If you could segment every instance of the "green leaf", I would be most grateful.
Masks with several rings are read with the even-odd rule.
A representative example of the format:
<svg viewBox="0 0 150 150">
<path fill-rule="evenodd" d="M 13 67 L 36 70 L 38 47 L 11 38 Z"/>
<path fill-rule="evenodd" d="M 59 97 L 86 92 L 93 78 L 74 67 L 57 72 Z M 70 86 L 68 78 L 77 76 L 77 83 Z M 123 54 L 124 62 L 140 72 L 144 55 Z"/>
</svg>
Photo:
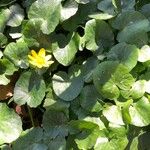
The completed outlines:
<svg viewBox="0 0 150 150">
<path fill-rule="evenodd" d="M 129 10 L 134 10 L 135 8 L 134 7 L 136 3 L 136 1 L 134 0 L 120 0 L 121 2 L 122 10 L 126 11 Z"/>
<path fill-rule="evenodd" d="M 141 127 L 146 126 L 150 124 L 150 104 L 149 100 L 145 97 L 142 98 L 138 101 L 133 104 L 129 107 L 129 113 L 131 117 L 131 124 L 135 125 L 136 126 Z"/>
<path fill-rule="evenodd" d="M 74 119 L 79 118 L 77 119 L 82 119 L 86 117 L 87 117 L 88 113 L 88 112 L 81 107 L 80 102 L 78 96 L 75 100 L 71 101 L 70 111 L 71 113 L 71 118 Z"/>
<path fill-rule="evenodd" d="M 119 11 L 121 11 L 122 7 L 121 9 L 121 0 L 112 0 L 112 3 L 115 8 Z"/>
<path fill-rule="evenodd" d="M 31 107 L 36 107 L 41 104 L 42 101 L 45 95 L 46 88 L 45 83 L 41 76 L 40 77 L 37 73 L 28 71 L 29 72 L 24 72 L 20 77 L 15 86 L 14 91 L 14 100 L 17 104 L 22 105 L 26 103 Z"/>
<path fill-rule="evenodd" d="M 117 40 L 120 42 L 125 42 L 138 45 L 141 46 L 141 45 L 145 45 L 147 42 L 148 41 L 146 33 L 147 32 L 150 30 L 150 26 L 149 28 L 150 24 L 149 22 L 146 18 L 145 20 L 141 20 L 133 23 L 133 22 L 129 24 L 121 31 L 119 33 L 117 37 Z"/>
<path fill-rule="evenodd" d="M 39 145 L 41 140 L 42 140 L 43 136 L 43 129 L 39 127 L 35 128 L 28 129 L 22 132 L 21 136 L 15 141 L 12 144 L 12 146 L 13 150 L 21 150 L 19 149 L 26 150 L 30 150 L 37 149 L 37 144 L 39 147 L 39 149 L 37 150 L 42 150 L 44 149 L 40 149 L 41 145 Z M 45 148 L 44 150 L 46 150 Z"/>
<path fill-rule="evenodd" d="M 89 58 L 85 61 L 82 63 L 81 69 L 84 80 L 84 81 L 88 83 L 92 81 L 92 76 L 94 68 L 95 69 L 99 62 L 97 58 L 95 57 L 91 57 Z"/>
<path fill-rule="evenodd" d="M 33 149 L 38 150 L 47 150 L 48 148 L 48 146 L 44 144 L 40 143 L 35 143 L 31 145 L 29 145 L 29 148 L 28 146 L 26 150 L 35 150 Z"/>
<path fill-rule="evenodd" d="M 84 130 L 93 130 L 93 129 L 98 127 L 98 125 L 90 121 L 80 120 L 72 120 L 68 123 L 69 127 L 69 132 L 70 134 L 74 134 L 79 133 Z"/>
<path fill-rule="evenodd" d="M 0 33 L 0 48 L 3 48 L 7 43 L 7 38 L 4 34 Z M 0 58 L 1 58 L 1 57 L 0 56 Z"/>
<path fill-rule="evenodd" d="M 10 4 L 15 2 L 17 0 L 1 0 L 0 3 L 0 7 L 9 5 Z"/>
<path fill-rule="evenodd" d="M 103 0 L 99 2 L 97 8 L 98 6 L 98 9 L 104 12 L 114 16 L 115 14 L 116 16 L 115 7 L 113 5 L 112 0 Z"/>
<path fill-rule="evenodd" d="M 90 122 L 91 122 L 98 125 L 99 126 L 99 130 L 107 129 L 106 128 L 104 124 L 101 120 L 100 117 L 85 117 L 83 120 Z"/>
<path fill-rule="evenodd" d="M 100 20 L 107 20 L 113 18 L 115 16 L 105 13 L 104 13 L 98 12 L 100 13 L 96 13 L 89 15 L 89 17 L 97 20 L 99 19 Z"/>
<path fill-rule="evenodd" d="M 99 132 L 98 134 L 97 130 L 98 132 L 98 128 L 96 128 L 91 131 L 83 131 L 79 134 L 76 136 L 75 141 L 79 149 L 85 150 L 90 149 L 95 145 Z"/>
<path fill-rule="evenodd" d="M 52 1 L 46 0 L 38 0 L 34 2 L 30 7 L 28 14 L 29 19 L 36 19 L 40 21 L 41 21 L 41 25 L 40 28 L 44 34 L 49 34 L 54 31 L 54 30 L 58 24 L 59 22 L 60 16 L 60 12 L 61 0 L 50 0 Z"/>
<path fill-rule="evenodd" d="M 140 62 L 145 62 L 150 60 L 150 47 L 148 45 L 144 45 L 139 51 L 138 60 Z"/>
<path fill-rule="evenodd" d="M 145 133 L 141 134 L 138 138 L 138 146 L 143 149 L 149 149 L 150 145 L 149 140 L 150 136 L 150 132 L 148 132 L 146 131 Z"/>
<path fill-rule="evenodd" d="M 135 80 L 131 74 L 129 72 L 128 67 L 127 69 L 124 65 L 120 64 L 116 69 L 116 70 L 113 76 L 112 75 L 112 79 L 117 86 L 121 89 L 123 90 L 127 90 L 130 89 Z"/>
<path fill-rule="evenodd" d="M 100 132 L 99 137 L 97 139 L 96 143 L 94 147 L 94 150 L 103 150 L 107 149 L 112 150 L 117 150 L 115 149 L 123 150 L 125 149 L 128 143 L 128 140 L 126 136 L 126 132 L 124 127 L 122 126 L 116 125 L 112 124 L 114 125 L 109 126 L 108 134 L 107 132 Z"/>
<path fill-rule="evenodd" d="M 146 81 L 144 80 L 140 80 L 136 81 L 132 86 L 131 93 L 133 99 L 137 99 L 142 97 L 144 95 L 145 91 L 145 87 Z"/>
<path fill-rule="evenodd" d="M 135 137 L 135 139 L 134 137 L 130 146 L 130 149 L 134 150 L 138 150 L 138 146 L 139 142 L 138 141 L 138 137 Z"/>
<path fill-rule="evenodd" d="M 8 25 L 14 27 L 19 26 L 24 18 L 24 13 L 22 8 L 17 4 L 13 5 L 10 7 L 9 8 L 0 10 L 0 32 L 3 32 L 4 30 L 6 25 Z"/>
<path fill-rule="evenodd" d="M 5 145 L 0 146 L 1 150 L 11 150 L 11 149 L 8 145 L 4 144 Z"/>
<path fill-rule="evenodd" d="M 102 110 L 102 106 L 98 101 L 102 100 L 101 99 L 101 96 L 99 94 L 96 90 L 94 86 L 92 85 L 87 85 L 89 86 L 85 86 L 82 90 L 79 97 L 81 105 L 81 107 L 82 107 L 86 110 L 90 112 L 100 112 Z"/>
<path fill-rule="evenodd" d="M 29 20 L 27 23 L 26 22 L 22 31 L 23 36 L 24 34 L 24 39 L 26 43 L 27 43 L 29 47 L 35 46 L 37 47 L 41 46 L 39 47 L 43 47 L 47 50 L 51 52 L 52 51 L 51 44 L 52 40 L 50 36 L 43 34 L 41 30 L 39 30 L 40 26 L 41 26 L 41 22 L 39 20 L 35 19 L 33 19 Z"/>
<path fill-rule="evenodd" d="M 9 16 L 10 14 L 9 9 L 1 9 L 0 12 L 0 32 L 4 33 L 3 32 L 7 23 L 8 18 L 9 20 Z"/>
<path fill-rule="evenodd" d="M 125 11 L 123 12 L 115 18 L 112 22 L 112 27 L 116 29 L 121 30 L 125 28 L 127 26 L 131 24 L 135 23 L 139 21 L 145 20 L 147 18 L 139 12 L 137 11 Z"/>
<path fill-rule="evenodd" d="M 68 121 L 68 114 L 65 113 L 64 110 L 58 110 L 53 108 L 52 110 L 52 108 L 48 108 L 44 114 L 43 117 L 43 127 L 45 131 L 45 135 L 50 138 L 56 138 L 58 136 L 64 137 L 68 135 L 68 130 L 66 124 Z"/>
<path fill-rule="evenodd" d="M 107 23 L 101 20 L 97 20 L 93 19 L 91 20 L 90 20 L 86 23 L 85 28 L 85 34 L 84 36 L 86 44 L 86 48 L 92 51 L 95 51 L 96 50 L 100 47 L 106 48 L 106 49 L 110 47 L 110 45 L 111 47 L 114 41 L 114 37 L 113 33 L 111 29 Z"/>
<path fill-rule="evenodd" d="M 44 102 L 43 106 L 47 109 L 58 111 L 60 111 L 67 112 L 68 114 L 68 109 L 70 105 L 68 102 L 62 101 L 59 97 L 58 98 L 52 90 L 51 88 L 48 93 Z"/>
<path fill-rule="evenodd" d="M 135 80 L 129 72 L 128 68 L 121 64 L 120 65 L 118 61 L 107 61 L 99 64 L 94 71 L 93 76 L 93 78 L 94 84 L 96 88 L 101 95 L 106 98 L 113 99 L 118 98 L 120 94 L 119 88 L 123 90 L 125 90 L 130 89 Z"/>
<path fill-rule="evenodd" d="M 52 80 L 53 86 L 54 91 L 57 96 L 65 101 L 71 101 L 77 97 L 81 91 L 83 87 L 84 81 L 83 83 L 83 79 L 81 75 L 81 70 L 77 66 L 73 66 L 72 68 L 73 70 L 70 69 L 69 75 L 64 72 L 60 71 L 56 74 L 54 75 Z"/>
<path fill-rule="evenodd" d="M 0 85 L 6 85 L 10 82 L 9 78 L 8 80 L 4 74 L 2 75 L 0 75 Z"/>
<path fill-rule="evenodd" d="M 66 142 L 65 138 L 58 137 L 52 140 L 48 143 L 48 148 L 54 150 L 66 150 Z"/>
<path fill-rule="evenodd" d="M 107 107 L 103 110 L 103 114 L 107 119 L 108 121 L 114 124 L 120 125 L 124 125 L 123 119 L 122 116 L 121 108 L 118 106 L 113 105 L 111 106 L 105 106 Z"/>
<path fill-rule="evenodd" d="M 150 87 L 149 89 L 150 85 L 150 71 L 148 71 L 146 72 L 140 76 L 140 79 L 145 81 L 145 92 L 149 93 L 150 95 Z"/>
<path fill-rule="evenodd" d="M 0 58 L 2 58 L 3 54 L 1 50 L 0 53 Z"/>
<path fill-rule="evenodd" d="M 86 4 L 90 2 L 90 0 L 74 0 L 77 2 L 82 4 Z"/>
<path fill-rule="evenodd" d="M 26 68 L 25 69 L 27 68 L 29 64 L 28 63 L 28 57 L 27 57 L 29 50 L 27 45 L 24 41 L 20 40 L 18 41 L 16 42 L 18 43 L 11 42 L 13 43 L 9 43 L 6 47 L 4 51 L 4 56 L 6 56 L 9 60 L 15 64 L 15 66 L 22 68 Z"/>
<path fill-rule="evenodd" d="M 70 18 L 68 20 L 64 21 L 62 25 L 65 30 L 70 31 L 75 31 L 80 24 L 81 24 L 86 21 L 87 21 L 87 19 L 88 15 L 93 13 L 97 11 L 97 3 L 95 0 L 93 1 L 92 1 L 88 3 L 83 5 L 83 4 L 78 6 L 78 10 L 76 14 Z"/>
<path fill-rule="evenodd" d="M 11 63 L 8 59 L 4 58 L 3 57 L 2 61 L 4 65 L 6 68 L 5 73 L 4 73 L 6 76 L 13 75 L 14 72 L 18 70 L 17 69 L 14 65 L 15 64 Z"/>
<path fill-rule="evenodd" d="M 103 62 L 99 64 L 96 68 L 93 73 L 93 81 L 96 88 L 101 95 L 107 98 L 111 99 L 118 98 L 120 93 L 118 88 L 112 80 L 111 78 L 112 74 L 114 74 L 115 71 L 118 65 L 118 62 L 112 61 L 105 61 L 107 62 Z"/>
<path fill-rule="evenodd" d="M 10 81 L 8 78 L 8 76 L 13 75 L 14 72 L 18 70 L 17 69 L 14 65 L 14 64 L 11 63 L 8 59 L 4 58 L 2 59 L 0 59 L 0 71 L 1 69 L 0 74 L 0 85 L 7 85 Z"/>
<path fill-rule="evenodd" d="M 74 58 L 76 53 L 77 53 L 79 45 L 79 40 L 77 35 L 73 35 L 73 36 L 70 41 L 65 47 L 61 48 L 58 46 L 53 52 L 53 54 L 57 61 L 61 64 L 65 66 L 66 66 L 70 65 Z"/>
<path fill-rule="evenodd" d="M 20 135 L 22 131 L 22 124 L 21 119 L 13 110 L 8 108 L 6 104 L 2 103 L 0 103 L 0 118 L 1 122 L 0 127 L 0 145 L 4 144 L 5 143 L 10 143 L 17 139 Z"/>
<path fill-rule="evenodd" d="M 150 13 L 149 8 L 150 10 L 150 4 L 145 4 L 147 5 L 142 6 L 141 11 L 144 15 L 145 16 L 150 20 Z"/>
<path fill-rule="evenodd" d="M 21 25 L 22 20 L 23 22 L 24 16 L 24 11 L 18 4 L 14 4 L 16 5 L 11 5 L 13 6 L 9 7 L 9 11 L 10 15 L 8 20 L 7 23 L 8 26 L 15 27 Z"/>
<path fill-rule="evenodd" d="M 126 67 L 130 70 L 129 71 L 133 69 L 136 66 L 138 58 L 138 48 L 136 46 L 124 43 L 120 43 L 112 47 L 108 54 L 107 53 L 107 58 L 110 60 L 114 60 L 118 61 L 126 66 L 128 66 Z"/>
<path fill-rule="evenodd" d="M 97 139 L 96 143 L 94 147 L 94 150 L 105 150 L 106 149 L 113 150 L 113 147 L 112 146 L 109 142 L 108 138 L 106 137 L 99 136 Z"/>
<path fill-rule="evenodd" d="M 75 121 L 71 121 L 69 124 L 70 128 L 70 132 L 71 134 L 73 133 L 79 133 L 77 134 L 76 134 L 75 139 L 75 141 L 79 149 L 81 149 L 86 150 L 91 148 L 95 145 L 97 137 L 98 137 L 99 132 L 96 132 L 100 130 L 99 129 L 98 125 L 94 124 L 94 123 L 82 120 L 73 120 Z"/>
<path fill-rule="evenodd" d="M 66 1 L 66 2 L 61 9 L 61 21 L 67 20 L 68 19 L 72 16 L 75 15 L 78 9 L 78 3 L 77 2 L 73 0 L 68 0 L 70 1 Z"/>
<path fill-rule="evenodd" d="M 1 58 L 0 61 L 0 76 L 2 73 L 3 75 L 6 69 L 6 67 Z"/>
<path fill-rule="evenodd" d="M 128 139 L 125 137 L 121 137 L 117 139 L 115 139 L 115 138 L 110 141 L 111 148 L 112 146 L 113 148 L 113 150 L 117 149 L 124 150 L 126 147 L 128 143 Z"/>
</svg>

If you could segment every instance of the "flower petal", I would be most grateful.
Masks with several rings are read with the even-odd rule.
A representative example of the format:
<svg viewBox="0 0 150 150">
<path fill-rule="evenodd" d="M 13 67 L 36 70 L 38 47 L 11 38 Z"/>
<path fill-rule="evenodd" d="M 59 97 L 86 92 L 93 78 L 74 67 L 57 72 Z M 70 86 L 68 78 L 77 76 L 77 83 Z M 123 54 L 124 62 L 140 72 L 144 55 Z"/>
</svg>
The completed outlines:
<svg viewBox="0 0 150 150">
<path fill-rule="evenodd" d="M 44 66 L 42 64 L 38 64 L 36 65 L 38 68 L 42 68 Z"/>
<path fill-rule="evenodd" d="M 46 53 L 45 49 L 43 48 L 42 47 L 38 53 L 38 56 L 43 57 L 45 57 Z"/>
<path fill-rule="evenodd" d="M 47 64 L 50 65 L 54 63 L 54 61 L 47 61 Z"/>
<path fill-rule="evenodd" d="M 34 61 L 35 59 L 33 56 L 29 55 L 28 54 L 28 58 Z"/>
<path fill-rule="evenodd" d="M 29 61 L 29 63 L 35 66 L 38 64 L 34 61 Z"/>
<path fill-rule="evenodd" d="M 33 50 L 31 50 L 31 53 L 33 57 L 37 57 L 38 56 L 36 52 Z"/>
<path fill-rule="evenodd" d="M 48 55 L 46 56 L 45 57 L 45 58 L 47 61 L 51 59 L 52 57 L 52 55 Z"/>
</svg>

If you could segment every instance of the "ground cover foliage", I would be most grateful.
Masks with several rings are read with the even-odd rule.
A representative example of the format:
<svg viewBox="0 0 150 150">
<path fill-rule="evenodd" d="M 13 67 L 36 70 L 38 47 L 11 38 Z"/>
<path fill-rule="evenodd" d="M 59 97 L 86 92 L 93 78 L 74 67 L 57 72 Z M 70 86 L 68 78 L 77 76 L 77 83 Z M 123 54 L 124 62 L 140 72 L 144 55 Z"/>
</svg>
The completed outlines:
<svg viewBox="0 0 150 150">
<path fill-rule="evenodd" d="M 3 150 L 103 150 L 150 150 L 150 145 L 149 139 L 150 137 L 150 55 L 150 5 L 149 0 L 49 0 L 1 0 L 0 3 L 0 148 Z M 51 55 L 51 65 L 43 67 L 34 62 L 37 58 L 41 64 L 41 55 L 46 60 L 44 50 L 46 50 L 46 55 Z M 33 58 L 30 54 L 36 56 L 31 62 L 28 57 Z M 38 53 L 42 47 L 44 52 Z"/>
</svg>

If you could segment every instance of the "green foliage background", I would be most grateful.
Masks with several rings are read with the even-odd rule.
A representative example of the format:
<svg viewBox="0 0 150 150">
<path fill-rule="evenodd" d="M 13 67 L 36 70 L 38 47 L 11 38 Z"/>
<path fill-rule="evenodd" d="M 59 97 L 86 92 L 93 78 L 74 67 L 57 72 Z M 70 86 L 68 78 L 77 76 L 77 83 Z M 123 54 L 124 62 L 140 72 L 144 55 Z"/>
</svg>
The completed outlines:
<svg viewBox="0 0 150 150">
<path fill-rule="evenodd" d="M 149 0 L 48 0 L 0 0 L 0 85 L 5 86 L 9 83 L 13 74 L 17 72 L 19 75 L 15 85 L 12 98 L 5 101 L 0 101 L 0 146 L 2 150 L 101 150 L 148 150 L 150 147 L 149 137 L 150 138 L 150 55 L 150 5 Z M 54 63 L 48 68 L 38 69 L 30 67 L 27 56 L 32 49 L 37 51 L 41 48 L 45 48 L 47 53 L 53 56 Z M 23 119 L 10 107 L 13 103 L 28 108 L 32 123 L 32 126 L 22 128 L 24 125 Z M 32 113 L 33 110 L 38 111 L 39 119 L 42 115 L 41 123 L 36 127 Z"/>
</svg>

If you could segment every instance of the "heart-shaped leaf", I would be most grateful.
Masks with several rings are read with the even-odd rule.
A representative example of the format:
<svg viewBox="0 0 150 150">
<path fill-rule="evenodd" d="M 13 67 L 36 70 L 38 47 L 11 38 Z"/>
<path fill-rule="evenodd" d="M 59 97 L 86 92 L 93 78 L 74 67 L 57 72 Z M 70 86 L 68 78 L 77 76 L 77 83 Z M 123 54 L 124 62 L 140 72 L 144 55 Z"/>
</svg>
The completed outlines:
<svg viewBox="0 0 150 150">
<path fill-rule="evenodd" d="M 150 25 L 149 20 L 145 19 L 146 20 L 141 20 L 133 23 L 133 22 L 128 25 L 121 31 L 119 33 L 117 37 L 117 40 L 120 42 L 126 42 L 131 44 L 135 44 L 139 46 L 143 46 L 143 45 L 147 44 L 148 40 L 148 37 L 146 35 L 146 31 L 147 33 L 150 29 Z"/>
<path fill-rule="evenodd" d="M 65 66 L 66 66 L 70 65 L 74 58 L 76 53 L 77 53 L 79 44 L 79 40 L 77 35 L 73 35 L 72 39 L 70 41 L 64 48 L 60 48 L 59 45 L 53 52 L 53 54 L 57 61 L 61 64 Z"/>
<path fill-rule="evenodd" d="M 112 47 L 107 56 L 109 60 L 114 60 L 118 61 L 126 66 L 128 66 L 126 67 L 130 70 L 129 71 L 133 69 L 136 66 L 138 58 L 138 48 L 136 46 L 127 44 L 125 43 L 120 43 Z"/>
<path fill-rule="evenodd" d="M 54 31 L 54 30 L 58 24 L 60 19 L 60 9 L 61 0 L 38 0 L 34 2 L 30 7 L 28 14 L 29 19 L 36 19 L 40 21 L 41 21 L 41 25 L 40 28 L 44 34 L 49 34 Z"/>
<path fill-rule="evenodd" d="M 108 121 L 114 124 L 123 125 L 124 125 L 123 118 L 122 117 L 121 108 L 120 110 L 119 106 L 113 105 L 112 106 L 108 106 L 103 110 L 103 114 L 107 119 Z"/>
<path fill-rule="evenodd" d="M 21 68 L 27 68 L 29 64 L 28 63 L 28 57 L 27 57 L 29 50 L 27 45 L 24 41 L 20 40 L 18 41 L 16 42 L 18 43 L 14 43 L 14 42 L 8 44 L 4 51 L 4 55 L 17 66 Z"/>
<path fill-rule="evenodd" d="M 85 86 L 82 90 L 79 98 L 80 100 L 81 106 L 86 110 L 92 112 L 100 112 L 102 109 L 102 105 L 97 101 L 100 100 L 101 100 L 101 96 L 99 94 L 96 90 L 94 86 L 92 85 L 88 85 L 90 86 Z"/>
<path fill-rule="evenodd" d="M 114 41 L 114 37 L 113 33 L 111 29 L 107 23 L 101 20 L 97 20 L 93 19 L 91 20 L 90 20 L 86 23 L 85 28 L 85 32 L 84 39 L 85 37 L 86 48 L 92 51 L 94 51 L 101 47 L 104 48 L 108 48 L 112 45 Z"/>
<path fill-rule="evenodd" d="M 5 143 L 10 143 L 17 139 L 20 135 L 22 131 L 22 122 L 20 117 L 12 110 L 7 107 L 6 104 L 2 103 L 0 103 L 0 121 L 1 119 L 0 128 L 0 145 L 1 145 Z"/>
<path fill-rule="evenodd" d="M 21 149 L 23 150 L 32 149 L 45 150 L 47 150 L 43 148 L 46 146 L 42 146 L 40 142 L 42 140 L 43 136 L 43 129 L 39 127 L 35 128 L 28 129 L 22 132 L 21 136 L 15 141 L 12 144 L 13 149 L 17 150 Z M 40 149 L 41 145 L 43 149 Z"/>
<path fill-rule="evenodd" d="M 60 71 L 54 75 L 52 80 L 53 86 L 54 91 L 57 96 L 66 101 L 71 101 L 77 97 L 81 91 L 83 87 L 84 81 L 83 82 L 83 77 L 81 75 L 81 70 L 77 67 L 76 67 L 72 70 L 71 70 L 69 74 L 68 74 L 64 72 Z"/>
<path fill-rule="evenodd" d="M 146 126 L 150 124 L 150 104 L 149 100 L 145 97 L 142 98 L 138 101 L 133 104 L 129 107 L 129 113 L 131 117 L 131 124 L 135 125 L 136 126 L 141 127 Z"/>
<path fill-rule="evenodd" d="M 29 72 L 24 72 L 20 77 L 15 86 L 14 91 L 14 100 L 17 104 L 22 105 L 26 103 L 31 107 L 36 107 L 41 104 L 42 101 L 45 95 L 46 88 L 45 83 L 41 76 L 40 77 L 37 73 L 28 71 Z"/>
</svg>

